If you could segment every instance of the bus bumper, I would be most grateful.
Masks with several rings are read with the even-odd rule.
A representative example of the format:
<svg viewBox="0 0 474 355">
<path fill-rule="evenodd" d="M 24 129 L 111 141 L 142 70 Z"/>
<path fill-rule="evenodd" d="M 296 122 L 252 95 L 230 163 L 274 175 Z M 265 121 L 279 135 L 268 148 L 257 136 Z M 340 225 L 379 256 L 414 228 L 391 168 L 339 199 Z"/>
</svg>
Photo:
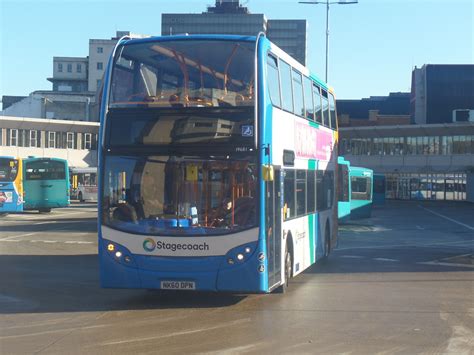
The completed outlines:
<svg viewBox="0 0 474 355">
<path fill-rule="evenodd" d="M 99 246 L 102 250 L 100 254 L 100 272 L 101 286 L 105 288 L 126 288 L 161 289 L 163 281 L 191 282 L 197 291 L 218 291 L 242 293 L 255 293 L 268 292 L 263 286 L 264 271 L 265 269 L 258 257 L 257 243 L 252 243 L 252 251 L 241 262 L 233 255 L 242 254 L 239 249 L 251 248 L 247 245 L 232 249 L 226 256 L 217 256 L 201 258 L 177 258 L 153 257 L 141 255 L 133 255 L 125 248 L 118 244 L 102 240 Z M 108 249 L 109 243 L 114 245 L 114 251 Z M 118 251 L 121 257 L 115 256 Z M 125 261 L 128 256 L 129 261 Z M 228 262 L 232 258 L 232 263 Z"/>
</svg>

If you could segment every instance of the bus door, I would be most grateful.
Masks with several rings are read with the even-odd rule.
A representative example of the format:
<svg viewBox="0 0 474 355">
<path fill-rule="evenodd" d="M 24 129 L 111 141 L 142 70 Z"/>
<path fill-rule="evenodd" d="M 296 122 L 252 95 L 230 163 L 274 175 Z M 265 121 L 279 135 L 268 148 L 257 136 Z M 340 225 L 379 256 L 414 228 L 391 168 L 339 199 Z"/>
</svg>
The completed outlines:
<svg viewBox="0 0 474 355">
<path fill-rule="evenodd" d="M 283 180 L 280 175 L 281 173 L 280 169 L 274 169 L 274 181 L 266 181 L 266 209 L 265 213 L 266 219 L 266 232 L 268 256 L 268 270 L 269 284 L 270 288 L 275 285 L 280 283 L 281 279 L 281 252 L 282 248 L 281 243 L 281 221 L 282 201 L 283 197 L 282 193 L 283 189 Z"/>
</svg>

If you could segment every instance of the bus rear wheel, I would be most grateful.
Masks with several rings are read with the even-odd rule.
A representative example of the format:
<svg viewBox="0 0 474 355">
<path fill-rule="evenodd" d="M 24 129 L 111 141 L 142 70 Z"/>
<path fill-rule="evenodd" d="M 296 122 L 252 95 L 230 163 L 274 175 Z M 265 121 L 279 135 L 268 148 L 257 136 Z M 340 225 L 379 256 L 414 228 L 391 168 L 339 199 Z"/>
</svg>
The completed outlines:
<svg viewBox="0 0 474 355">
<path fill-rule="evenodd" d="M 39 213 L 49 213 L 51 212 L 51 208 L 41 208 L 37 211 L 39 211 Z"/>
</svg>

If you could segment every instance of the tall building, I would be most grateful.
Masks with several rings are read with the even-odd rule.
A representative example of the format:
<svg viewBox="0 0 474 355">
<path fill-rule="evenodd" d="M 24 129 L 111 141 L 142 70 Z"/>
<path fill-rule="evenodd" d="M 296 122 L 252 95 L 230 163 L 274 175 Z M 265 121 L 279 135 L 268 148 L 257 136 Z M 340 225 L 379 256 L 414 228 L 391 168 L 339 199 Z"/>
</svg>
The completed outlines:
<svg viewBox="0 0 474 355">
<path fill-rule="evenodd" d="M 166 14 L 162 14 L 162 26 L 161 35 L 190 34 L 224 34 L 247 35 L 255 36 L 261 32 L 265 33 L 269 39 L 305 66 L 306 60 L 307 20 L 268 20 L 264 14 L 251 14 L 247 8 L 242 6 L 238 0 L 216 0 L 215 6 L 209 6 L 206 12 L 199 14 L 186 14 L 180 13 Z"/>
<path fill-rule="evenodd" d="M 411 104 L 411 115 L 415 123 L 420 124 L 447 123 L 455 121 L 474 121 L 474 112 L 469 115 L 469 111 L 474 110 L 474 65 L 456 65 L 436 64 L 438 65 L 427 64 L 413 70 L 412 75 Z"/>
<path fill-rule="evenodd" d="M 100 87 L 109 57 L 115 45 L 120 38 L 127 35 L 135 37 L 146 37 L 142 35 L 133 34 L 128 31 L 117 31 L 115 37 L 108 39 L 89 39 L 89 55 L 85 57 L 53 57 L 53 76 L 46 79 L 52 83 L 52 90 L 35 91 L 26 97 L 3 96 L 3 108 L 2 115 L 9 116 L 55 119 L 84 121 L 97 121 L 96 112 L 96 99 L 97 91 Z"/>
</svg>

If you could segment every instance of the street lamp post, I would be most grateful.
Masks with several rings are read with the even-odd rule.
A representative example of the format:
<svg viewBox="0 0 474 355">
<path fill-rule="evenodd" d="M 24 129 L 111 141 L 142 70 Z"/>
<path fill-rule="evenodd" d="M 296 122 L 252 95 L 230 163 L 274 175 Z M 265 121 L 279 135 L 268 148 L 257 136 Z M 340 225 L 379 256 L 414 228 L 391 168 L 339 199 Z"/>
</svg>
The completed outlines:
<svg viewBox="0 0 474 355">
<path fill-rule="evenodd" d="M 324 1 L 299 1 L 299 3 L 304 4 L 325 4 L 326 6 L 326 51 L 325 55 L 326 59 L 325 72 L 325 80 L 327 83 L 328 79 L 328 66 L 329 34 L 329 13 L 330 5 L 335 4 L 345 5 L 350 4 L 354 4 L 358 3 L 358 0 L 340 0 L 331 2 L 328 0 Z"/>
</svg>

